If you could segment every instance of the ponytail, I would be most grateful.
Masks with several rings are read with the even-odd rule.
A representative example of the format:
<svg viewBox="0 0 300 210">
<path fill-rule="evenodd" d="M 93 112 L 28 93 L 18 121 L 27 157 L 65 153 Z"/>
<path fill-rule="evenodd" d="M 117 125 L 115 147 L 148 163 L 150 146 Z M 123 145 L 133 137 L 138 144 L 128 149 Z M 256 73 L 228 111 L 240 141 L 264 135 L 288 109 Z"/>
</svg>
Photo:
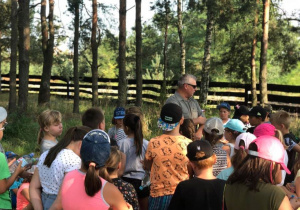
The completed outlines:
<svg viewBox="0 0 300 210">
<path fill-rule="evenodd" d="M 247 155 L 246 151 L 245 150 L 245 144 L 244 140 L 241 140 L 239 144 L 239 150 L 237 150 L 235 154 L 232 156 L 231 161 L 232 164 L 234 169 L 236 169 L 241 163 Z"/>
<path fill-rule="evenodd" d="M 118 169 L 118 166 L 121 161 L 122 157 L 121 153 L 116 146 L 111 146 L 111 149 L 110 156 L 107 160 L 104 167 L 101 167 L 99 173 L 102 178 L 112 183 L 110 176 L 114 171 Z"/>
<path fill-rule="evenodd" d="M 87 168 L 88 168 L 85 179 L 84 183 L 85 187 L 85 190 L 88 196 L 93 197 L 96 193 L 100 191 L 102 187 L 102 183 L 100 178 L 98 174 L 98 171 L 96 171 L 96 163 L 92 162 L 91 162 L 87 165 L 84 166 Z"/>
<path fill-rule="evenodd" d="M 44 133 L 42 128 L 41 127 L 38 133 L 37 143 L 40 144 L 41 144 L 41 142 L 44 137 Z"/>
<path fill-rule="evenodd" d="M 140 117 L 136 115 L 132 114 L 126 114 L 124 119 L 123 122 L 125 126 L 127 126 L 134 135 L 134 144 L 136 147 L 136 155 L 138 156 L 142 154 L 143 138 L 142 125 Z"/>
</svg>

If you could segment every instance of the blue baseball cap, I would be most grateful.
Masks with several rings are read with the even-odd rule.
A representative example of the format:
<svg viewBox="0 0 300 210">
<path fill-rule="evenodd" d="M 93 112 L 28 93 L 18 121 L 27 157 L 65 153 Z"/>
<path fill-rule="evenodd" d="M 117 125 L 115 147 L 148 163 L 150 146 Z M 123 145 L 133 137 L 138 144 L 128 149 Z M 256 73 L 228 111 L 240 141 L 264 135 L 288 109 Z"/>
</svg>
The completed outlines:
<svg viewBox="0 0 300 210">
<path fill-rule="evenodd" d="M 117 107 L 114 111 L 114 119 L 123 119 L 125 116 L 125 108 L 121 107 Z"/>
<path fill-rule="evenodd" d="M 218 111 L 220 108 L 225 108 L 229 110 L 230 111 L 231 110 L 230 105 L 226 102 L 222 102 L 221 104 L 217 106 Z"/>
<path fill-rule="evenodd" d="M 230 119 L 228 123 L 227 122 L 225 126 L 224 124 L 224 128 L 227 128 L 232 130 L 235 131 L 242 133 L 245 133 L 246 132 L 246 128 L 245 126 L 240 120 L 236 119 Z"/>
<path fill-rule="evenodd" d="M 98 129 L 94 129 L 96 130 L 92 130 L 85 135 L 83 139 L 81 148 L 80 153 L 83 163 L 88 163 L 92 162 L 96 163 L 97 168 L 98 167 L 103 167 L 105 164 L 110 155 L 110 139 L 108 135 L 105 131 Z"/>
<path fill-rule="evenodd" d="M 13 158 L 18 156 L 18 155 L 11 151 L 7 151 L 6 153 L 5 151 L 6 158 Z"/>
</svg>

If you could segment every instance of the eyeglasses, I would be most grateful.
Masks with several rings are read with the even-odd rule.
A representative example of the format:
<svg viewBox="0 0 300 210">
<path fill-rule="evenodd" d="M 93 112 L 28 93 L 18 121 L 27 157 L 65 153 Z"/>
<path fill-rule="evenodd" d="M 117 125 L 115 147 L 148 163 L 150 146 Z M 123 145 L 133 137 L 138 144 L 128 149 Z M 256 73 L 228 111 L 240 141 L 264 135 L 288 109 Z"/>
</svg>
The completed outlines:
<svg viewBox="0 0 300 210">
<path fill-rule="evenodd" d="M 195 90 L 197 87 L 197 85 L 193 85 L 188 83 L 184 83 L 194 88 Z"/>
<path fill-rule="evenodd" d="M 6 126 L 7 128 L 8 122 L 5 122 L 2 127 L 1 129 L 0 127 L 0 131 L 1 131 L 5 130 Z"/>
</svg>

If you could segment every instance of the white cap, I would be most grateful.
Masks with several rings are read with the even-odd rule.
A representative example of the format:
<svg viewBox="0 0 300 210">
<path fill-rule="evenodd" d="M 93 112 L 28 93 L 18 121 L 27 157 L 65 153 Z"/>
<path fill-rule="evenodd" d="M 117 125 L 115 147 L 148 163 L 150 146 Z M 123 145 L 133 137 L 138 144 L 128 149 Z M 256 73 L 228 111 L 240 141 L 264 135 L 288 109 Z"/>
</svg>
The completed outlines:
<svg viewBox="0 0 300 210">
<path fill-rule="evenodd" d="M 5 108 L 1 107 L 0 108 L 0 122 L 1 122 L 7 118 L 7 112 Z"/>
</svg>

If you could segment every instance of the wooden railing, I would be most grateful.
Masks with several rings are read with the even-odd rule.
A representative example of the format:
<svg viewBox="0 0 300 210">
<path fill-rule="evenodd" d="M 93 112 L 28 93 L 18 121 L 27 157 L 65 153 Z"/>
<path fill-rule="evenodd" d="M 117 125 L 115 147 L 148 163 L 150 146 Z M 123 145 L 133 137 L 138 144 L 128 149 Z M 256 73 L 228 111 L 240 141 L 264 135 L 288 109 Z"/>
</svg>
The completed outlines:
<svg viewBox="0 0 300 210">
<path fill-rule="evenodd" d="M 233 105 L 238 103 L 250 106 L 252 97 L 250 84 L 242 84 L 223 82 L 209 82 L 208 104 L 217 105 L 221 101 L 225 101 Z M 283 109 L 292 112 L 300 113 L 300 86 L 280 85 L 268 84 L 268 97 L 269 103 L 276 109 Z M 52 95 L 57 95 L 72 99 L 74 89 L 73 78 L 66 79 L 65 77 L 53 76 L 51 78 L 50 90 Z M 143 80 L 143 90 L 142 94 L 144 103 L 159 103 L 162 84 L 162 80 Z M 118 95 L 118 79 L 113 79 L 99 78 L 98 85 L 99 98 L 105 98 L 113 100 L 116 100 Z M 80 78 L 80 99 L 88 99 L 92 97 L 92 87 L 91 85 L 92 81 L 90 77 Z M 29 93 L 38 93 L 40 84 L 41 76 L 33 75 L 29 75 Z M 136 96 L 135 88 L 136 90 L 136 80 L 130 79 L 128 80 L 127 103 L 133 103 Z M 1 82 L 1 91 L 9 91 L 9 75 L 2 75 Z M 177 81 L 167 81 L 168 96 L 174 93 L 177 87 Z M 198 99 L 199 94 L 199 90 L 198 88 L 195 94 L 195 98 Z M 259 90 L 259 84 L 257 85 L 257 90 Z M 18 78 L 17 80 L 17 89 L 18 87 Z M 200 82 L 198 82 L 198 86 L 200 87 Z M 259 91 L 258 92 L 258 99 L 259 97 Z"/>
</svg>

